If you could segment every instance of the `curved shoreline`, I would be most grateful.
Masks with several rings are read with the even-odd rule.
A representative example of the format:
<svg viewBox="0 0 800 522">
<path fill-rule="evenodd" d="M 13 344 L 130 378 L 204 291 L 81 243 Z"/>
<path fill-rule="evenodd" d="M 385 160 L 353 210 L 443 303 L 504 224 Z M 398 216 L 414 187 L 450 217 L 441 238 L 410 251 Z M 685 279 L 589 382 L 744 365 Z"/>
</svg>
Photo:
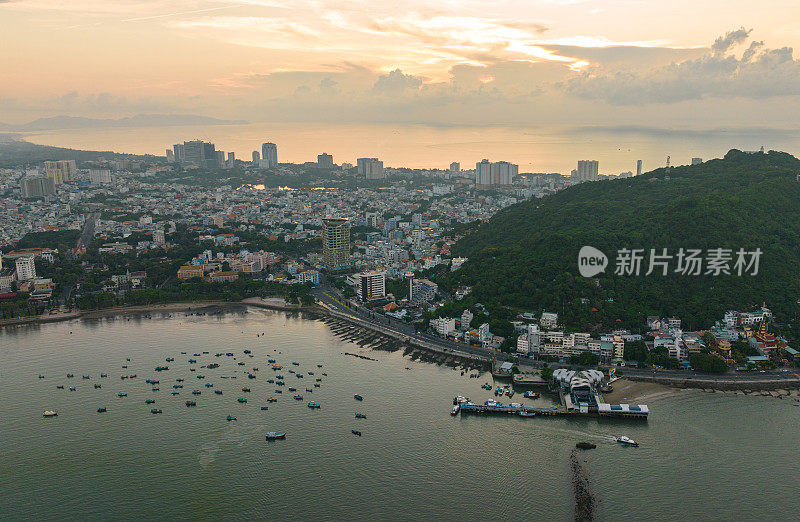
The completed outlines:
<svg viewBox="0 0 800 522">
<path fill-rule="evenodd" d="M 290 312 L 304 312 L 320 316 L 332 316 L 350 323 L 357 328 L 369 330 L 392 337 L 399 337 L 392 332 L 388 332 L 367 322 L 355 320 L 345 314 L 335 313 L 323 307 L 313 306 L 290 305 L 280 298 L 248 298 L 241 301 L 195 301 L 110 308 L 83 312 L 77 311 L 49 316 L 28 317 L 20 319 L 0 321 L 0 329 L 31 324 L 41 324 L 72 320 L 81 318 L 90 319 L 146 313 L 179 313 L 194 309 L 213 307 L 230 308 L 242 306 Z M 666 386 L 676 389 L 691 389 L 751 392 L 800 388 L 800 373 L 796 373 L 793 377 L 773 379 L 768 378 L 755 378 L 751 380 L 745 380 L 740 377 L 736 379 L 727 379 L 723 376 L 714 376 L 698 374 L 691 377 L 679 376 L 657 376 L 625 375 L 624 378 L 633 381 L 643 382 Z M 414 347 L 439 353 L 423 343 L 417 342 Z M 450 356 L 457 355 L 450 352 Z"/>
<path fill-rule="evenodd" d="M 312 312 L 321 310 L 315 307 L 304 307 L 297 305 L 280 304 L 277 299 L 273 300 L 263 301 L 258 298 L 250 298 L 240 301 L 193 301 L 108 308 L 84 311 L 76 310 L 66 313 L 25 317 L 18 319 L 9 319 L 0 321 L 0 329 L 25 325 L 53 323 L 78 319 L 92 319 L 133 314 L 152 313 L 176 313 L 211 307 L 229 308 L 245 306 L 251 306 L 268 309 L 286 311 L 301 311 Z"/>
</svg>

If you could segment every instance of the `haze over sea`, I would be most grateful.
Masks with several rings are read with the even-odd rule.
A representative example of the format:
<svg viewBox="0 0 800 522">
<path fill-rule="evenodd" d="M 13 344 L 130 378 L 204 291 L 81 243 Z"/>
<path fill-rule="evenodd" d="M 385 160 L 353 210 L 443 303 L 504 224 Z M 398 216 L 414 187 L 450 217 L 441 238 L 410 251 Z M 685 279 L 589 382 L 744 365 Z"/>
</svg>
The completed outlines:
<svg viewBox="0 0 800 522">
<path fill-rule="evenodd" d="M 163 155 L 166 148 L 184 140 L 201 139 L 214 142 L 218 149 L 235 152 L 237 158 L 249 162 L 253 150 L 259 150 L 262 142 L 273 142 L 278 145 L 279 161 L 299 163 L 316 160 L 316 155 L 323 152 L 332 154 L 336 163 L 348 162 L 354 164 L 357 157 L 379 157 L 387 167 L 447 168 L 452 161 L 459 161 L 463 169 L 470 169 L 483 158 L 511 161 L 520 165 L 520 172 L 557 172 L 568 175 L 580 159 L 599 159 L 601 174 L 617 175 L 621 172 L 636 170 L 636 160 L 643 159 L 645 172 L 665 165 L 666 156 L 671 155 L 673 165 L 688 164 L 693 156 L 708 159 L 722 156 L 733 147 L 743 150 L 771 149 L 797 153 L 800 131 L 759 128 L 680 129 L 674 130 L 651 127 L 596 126 L 574 127 L 537 127 L 533 123 L 527 128 L 484 125 L 472 127 L 451 126 L 292 123 L 253 123 L 242 125 L 225 125 L 61 130 L 31 134 L 25 138 L 33 143 L 88 150 L 109 150 L 122 153 L 151 154 Z"/>
<path fill-rule="evenodd" d="M 573 504 L 568 457 L 577 441 L 597 442 L 598 448 L 584 454 L 602 520 L 634 520 L 776 520 L 795 519 L 800 506 L 796 488 L 800 456 L 793 450 L 800 413 L 798 400 L 683 392 L 648 402 L 653 413 L 647 423 L 588 419 L 449 416 L 452 396 L 462 394 L 481 402 L 493 395 L 479 386 L 492 377 L 470 378 L 451 368 L 412 361 L 398 352 L 369 351 L 335 336 L 325 323 L 294 314 L 242 309 L 219 316 L 117 317 L 0 330 L 0 455 L 0 511 L 5 519 L 157 518 L 162 519 L 496 519 L 571 520 Z M 277 358 L 288 386 L 296 386 L 305 399 L 295 402 L 287 388 L 266 412 L 259 409 L 276 387 L 265 380 L 276 377 L 266 359 Z M 612 440 L 623 433 L 642 443 L 639 448 L 620 447 Z M 270 430 L 287 431 L 286 441 L 266 442 L 263 436 Z M 170 395 L 177 378 L 186 379 L 178 396 Z M 42 418 L 44 409 L 58 409 L 59 417 Z M 287 370 L 316 373 L 299 380 Z M 346 356 L 344 352 L 360 353 L 376 361 Z M 317 411 L 306 407 L 308 399 L 322 404 Z M 146 378 L 161 380 L 154 393 Z M 73 392 L 55 388 L 61 384 L 78 388 Z M 317 377 L 322 386 L 306 393 Z M 166 364 L 170 370 L 158 373 L 152 368 Z M 367 419 L 354 419 L 355 411 L 366 413 Z M 119 376 L 136 373 L 138 378 L 122 380 Z M 245 377 L 256 366 L 256 380 Z M 150 407 L 163 409 L 160 415 L 150 414 Z M 364 396 L 363 403 L 353 400 L 355 392 Z M 183 404 L 195 397 L 195 409 Z M 241 395 L 249 399 L 247 404 L 236 403 Z M 221 368 L 201 368 L 215 361 Z M 236 358 L 215 355 L 232 351 Z"/>
</svg>

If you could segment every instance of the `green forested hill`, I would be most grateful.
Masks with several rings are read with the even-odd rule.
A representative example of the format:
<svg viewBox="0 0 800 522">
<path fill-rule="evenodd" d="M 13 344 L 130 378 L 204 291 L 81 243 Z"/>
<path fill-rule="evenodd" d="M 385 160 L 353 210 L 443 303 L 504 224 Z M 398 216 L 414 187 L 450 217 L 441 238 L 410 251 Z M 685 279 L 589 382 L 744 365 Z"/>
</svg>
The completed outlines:
<svg viewBox="0 0 800 522">
<path fill-rule="evenodd" d="M 748 310 L 765 303 L 776 312 L 777 321 L 789 323 L 797 317 L 800 287 L 800 160 L 779 152 L 748 154 L 733 149 L 724 158 L 697 165 L 658 170 L 639 177 L 580 184 L 543 199 L 527 201 L 505 209 L 454 246 L 454 254 L 470 258 L 460 270 L 438 278 L 446 289 L 462 283 L 472 285 L 474 299 L 495 308 L 507 306 L 530 310 L 559 312 L 568 326 L 589 329 L 597 325 L 642 328 L 647 315 L 679 316 L 688 330 L 709 327 L 728 309 Z M 666 249 L 674 256 L 679 248 L 709 249 L 726 248 L 735 252 L 742 247 L 749 252 L 758 247 L 762 250 L 758 275 L 694 276 L 675 274 L 676 259 L 670 261 L 670 275 L 664 276 L 659 272 L 646 276 L 650 249 Z M 578 251 L 586 244 L 602 250 L 610 259 L 606 272 L 590 280 L 578 274 Z M 617 251 L 624 248 L 643 248 L 642 276 L 614 276 Z"/>
</svg>

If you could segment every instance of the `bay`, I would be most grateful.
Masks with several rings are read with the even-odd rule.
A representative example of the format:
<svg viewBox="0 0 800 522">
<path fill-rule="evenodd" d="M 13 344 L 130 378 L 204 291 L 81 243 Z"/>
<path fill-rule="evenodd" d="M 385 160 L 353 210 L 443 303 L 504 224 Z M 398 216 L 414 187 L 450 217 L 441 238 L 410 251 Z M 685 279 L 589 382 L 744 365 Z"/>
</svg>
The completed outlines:
<svg viewBox="0 0 800 522">
<path fill-rule="evenodd" d="M 460 393 L 480 402 L 493 395 L 479 386 L 491 378 L 470 379 L 449 367 L 412 361 L 398 352 L 371 351 L 337 337 L 325 323 L 296 314 L 242 309 L 221 315 L 136 316 L 76 321 L 0 330 L 0 511 L 6 519 L 138 519 L 146 517 L 165 519 L 442 519 L 465 520 L 493 518 L 571 520 L 574 506 L 568 457 L 576 442 L 589 439 L 599 447 L 583 454 L 601 519 L 792 519 L 800 506 L 795 489 L 800 461 L 793 449 L 800 413 L 797 400 L 684 392 L 649 402 L 652 412 L 649 422 L 623 423 L 606 420 L 449 416 L 453 396 Z M 642 443 L 638 449 L 614 444 L 613 436 L 623 433 Z M 287 384 L 279 396 L 266 380 L 282 373 Z M 266 442 L 266 431 L 287 431 L 287 440 Z M 185 379 L 177 397 L 170 394 L 177 378 Z M 160 380 L 157 393 L 144 382 L 147 377 Z M 266 359 L 275 358 L 284 369 L 273 372 Z M 288 387 L 297 387 L 304 400 L 294 401 Z M 59 410 L 58 418 L 42 418 L 45 409 Z M 322 405 L 317 411 L 305 406 L 310 399 Z M 298 379 L 290 370 L 315 373 Z M 198 402 L 194 409 L 183 405 L 191 397 Z M 345 352 L 361 354 L 375 361 L 348 356 Z M 157 365 L 169 365 L 168 371 L 154 372 Z M 354 412 L 366 413 L 367 419 L 354 419 Z M 220 368 L 200 368 L 215 361 Z M 308 394 L 317 377 L 323 381 Z M 55 388 L 76 386 L 75 392 Z M 236 357 L 215 356 L 230 351 Z M 279 402 L 266 403 L 273 394 Z M 119 379 L 137 373 L 137 379 Z"/>
</svg>

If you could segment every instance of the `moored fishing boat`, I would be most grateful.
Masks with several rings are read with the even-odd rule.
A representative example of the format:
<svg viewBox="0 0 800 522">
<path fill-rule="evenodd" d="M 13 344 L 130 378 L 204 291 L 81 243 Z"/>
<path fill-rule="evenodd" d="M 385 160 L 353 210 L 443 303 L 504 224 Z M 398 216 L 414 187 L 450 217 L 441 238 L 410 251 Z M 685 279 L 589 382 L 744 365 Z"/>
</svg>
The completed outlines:
<svg viewBox="0 0 800 522">
<path fill-rule="evenodd" d="M 267 432 L 266 435 L 266 440 L 272 440 L 285 439 L 287 433 L 283 432 Z"/>
</svg>

